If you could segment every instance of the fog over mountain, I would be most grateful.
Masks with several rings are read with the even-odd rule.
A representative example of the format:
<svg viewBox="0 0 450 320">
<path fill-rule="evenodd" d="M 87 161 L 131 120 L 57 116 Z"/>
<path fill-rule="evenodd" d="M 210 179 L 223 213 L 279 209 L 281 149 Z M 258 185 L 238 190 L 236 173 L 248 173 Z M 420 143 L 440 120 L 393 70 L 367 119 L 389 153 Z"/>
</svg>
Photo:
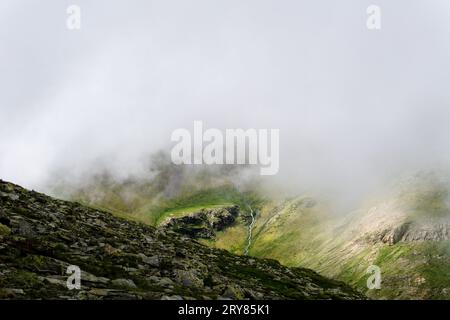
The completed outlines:
<svg viewBox="0 0 450 320">
<path fill-rule="evenodd" d="M 60 172 L 74 178 L 105 167 L 120 177 L 140 173 L 148 155 L 171 147 L 170 134 L 179 127 L 192 130 L 193 120 L 202 120 L 207 128 L 280 128 L 280 171 L 276 177 L 267 177 L 292 190 L 315 190 L 352 198 L 406 171 L 449 166 L 450 72 L 450 4 L 447 0 L 423 1 L 348 0 L 342 1 L 205 1 L 109 1 L 91 0 L 61 1 L 3 0 L 0 5 L 0 178 L 41 190 Z M 381 31 L 368 30 L 366 9 L 372 3 L 381 7 Z M 81 7 L 81 30 L 68 30 L 66 7 L 75 3 Z"/>
</svg>

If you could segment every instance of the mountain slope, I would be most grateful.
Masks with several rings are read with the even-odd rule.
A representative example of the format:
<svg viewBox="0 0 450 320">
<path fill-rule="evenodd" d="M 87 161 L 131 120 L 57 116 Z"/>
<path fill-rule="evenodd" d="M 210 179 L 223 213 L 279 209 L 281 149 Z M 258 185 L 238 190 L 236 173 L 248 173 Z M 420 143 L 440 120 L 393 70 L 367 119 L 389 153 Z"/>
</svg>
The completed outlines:
<svg viewBox="0 0 450 320">
<path fill-rule="evenodd" d="M 449 185 L 444 175 L 427 172 L 403 179 L 382 196 L 376 197 L 367 205 L 342 217 L 329 214 L 329 210 L 318 202 L 314 203 L 307 197 L 301 197 L 268 206 L 260 213 L 255 232 L 256 236 L 249 255 L 276 259 L 285 265 L 311 268 L 327 276 L 342 280 L 355 286 L 372 298 L 407 299 L 450 299 L 450 230 Z M 367 289 L 367 279 L 371 275 L 365 271 L 372 265 L 380 267 L 382 280 L 380 289 Z M 305 206 L 308 201 L 311 205 Z"/>
<path fill-rule="evenodd" d="M 278 201 L 267 201 L 257 208 L 255 222 L 252 228 L 252 236 L 249 253 L 250 256 L 275 259 L 284 265 L 307 267 L 329 277 L 338 279 L 353 285 L 372 298 L 387 299 L 450 299 L 450 205 L 449 196 L 450 184 L 446 174 L 439 172 L 423 172 L 400 180 L 382 193 L 375 196 L 359 209 L 345 214 L 332 214 L 334 208 L 307 195 Z M 216 233 L 215 237 L 204 242 L 211 246 L 225 249 L 238 254 L 243 254 L 245 244 L 247 240 L 249 223 L 248 219 L 237 219 L 235 223 Z M 367 289 L 367 281 L 371 274 L 367 269 L 374 265 L 380 268 L 382 281 L 380 289 Z"/>
<path fill-rule="evenodd" d="M 274 260 L 265 260 L 233 255 L 225 251 L 206 247 L 190 239 L 182 237 L 170 231 L 158 230 L 152 227 L 116 217 L 108 213 L 86 207 L 79 204 L 55 199 L 0 180 L 0 298 L 91 299 L 208 299 L 212 298 L 257 299 L 358 299 L 364 297 L 343 283 L 325 278 L 308 269 L 284 267 Z M 66 269 L 70 264 L 81 267 L 81 290 L 68 290 L 66 286 Z"/>
<path fill-rule="evenodd" d="M 396 179 L 375 194 L 366 195 L 364 200 L 355 211 L 337 213 L 332 204 L 306 194 L 286 199 L 274 200 L 267 197 L 257 183 L 247 185 L 244 192 L 221 174 L 212 175 L 208 172 L 190 175 L 188 181 L 178 184 L 178 192 L 157 199 L 142 197 L 141 208 L 130 217 L 141 217 L 141 221 L 162 227 L 169 226 L 172 230 L 182 232 L 209 246 L 226 250 L 235 254 L 242 255 L 248 252 L 249 256 L 274 259 L 289 267 L 303 267 L 310 268 L 328 277 L 341 280 L 356 287 L 371 298 L 392 299 L 450 299 L 450 178 L 445 171 L 426 171 Z M 382 284 L 380 289 L 367 289 L 367 280 L 372 275 L 366 271 L 374 264 L 381 269 Z M 109 208 L 118 209 L 124 207 L 104 196 L 87 202 L 91 205 L 104 204 Z M 120 187 L 120 195 L 129 194 L 139 187 L 132 182 Z M 113 189 L 97 185 L 100 194 L 111 194 Z M 229 214 L 229 209 L 237 205 L 237 215 Z M 79 193 L 74 193 L 71 199 L 80 199 Z M 140 183 L 151 186 L 154 181 Z M 126 204 L 122 196 L 119 204 Z M 249 213 L 254 211 L 254 220 Z"/>
</svg>

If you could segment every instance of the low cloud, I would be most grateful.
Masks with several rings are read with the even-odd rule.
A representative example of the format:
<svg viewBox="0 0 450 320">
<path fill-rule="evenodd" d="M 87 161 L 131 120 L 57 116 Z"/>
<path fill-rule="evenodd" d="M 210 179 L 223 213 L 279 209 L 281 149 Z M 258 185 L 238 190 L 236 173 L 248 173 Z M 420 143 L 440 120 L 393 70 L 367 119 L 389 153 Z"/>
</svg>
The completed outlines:
<svg viewBox="0 0 450 320">
<path fill-rule="evenodd" d="M 207 127 L 223 129 L 232 128 L 280 129 L 280 170 L 272 185 L 295 191 L 308 190 L 332 194 L 339 198 L 356 198 L 404 171 L 449 166 L 450 74 L 450 33 L 449 6 L 447 1 L 377 1 L 383 12 L 381 30 L 367 30 L 366 22 L 367 1 L 173 1 L 77 1 L 81 9 L 81 30 L 69 31 L 65 22 L 68 2 L 2 1 L 0 25 L 0 178 L 41 190 L 59 171 L 74 179 L 102 169 L 111 171 L 119 178 L 145 170 L 145 158 L 159 150 L 169 150 L 171 133 L 178 128 L 190 128 L 195 120 L 202 120 Z"/>
</svg>

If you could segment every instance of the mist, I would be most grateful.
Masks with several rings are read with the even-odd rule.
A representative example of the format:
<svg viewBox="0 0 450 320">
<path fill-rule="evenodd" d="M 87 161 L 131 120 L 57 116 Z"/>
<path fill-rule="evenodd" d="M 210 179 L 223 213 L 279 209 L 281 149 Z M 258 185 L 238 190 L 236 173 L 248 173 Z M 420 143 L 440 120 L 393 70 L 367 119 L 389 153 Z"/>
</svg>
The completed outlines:
<svg viewBox="0 0 450 320">
<path fill-rule="evenodd" d="M 2 0 L 0 9 L 0 178 L 42 191 L 61 171 L 67 179 L 76 181 L 92 172 L 107 170 L 119 178 L 140 174 L 145 168 L 149 155 L 171 148 L 170 134 L 177 128 L 192 129 L 194 120 L 201 120 L 207 128 L 280 129 L 280 170 L 276 176 L 263 178 L 277 187 L 294 192 L 308 191 L 332 194 L 343 199 L 357 198 L 403 172 L 449 166 L 450 106 L 450 4 L 446 1 L 367 1 L 361 0 L 329 1 L 205 1 L 136 1 L 62 1 Z M 81 30 L 70 30 L 66 28 L 67 8 L 71 3 L 81 7 Z M 366 8 L 375 3 L 382 9 L 381 30 L 368 30 Z"/>
</svg>

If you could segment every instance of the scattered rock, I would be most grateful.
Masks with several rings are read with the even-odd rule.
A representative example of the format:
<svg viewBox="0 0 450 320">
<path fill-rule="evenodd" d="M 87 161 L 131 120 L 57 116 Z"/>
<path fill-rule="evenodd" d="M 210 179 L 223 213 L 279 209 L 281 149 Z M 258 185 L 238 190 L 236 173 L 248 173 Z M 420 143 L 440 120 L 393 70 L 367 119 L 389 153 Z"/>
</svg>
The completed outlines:
<svg viewBox="0 0 450 320">
<path fill-rule="evenodd" d="M 162 296 L 161 300 L 182 300 L 184 299 L 180 296 L 179 295 L 169 296 L 163 295 L 165 296 Z"/>
<path fill-rule="evenodd" d="M 4 226 L 1 222 L 0 225 L 0 236 L 3 235 L 9 235 L 11 232 L 10 228 L 5 225 Z"/>
<path fill-rule="evenodd" d="M 166 277 L 162 278 L 162 279 L 158 281 L 158 285 L 163 286 L 169 286 L 174 284 L 174 282 L 169 278 Z"/>
<path fill-rule="evenodd" d="M 133 288 L 131 289 L 137 288 L 137 287 L 133 281 L 129 279 L 114 279 L 116 280 L 112 280 L 112 284 L 119 287 L 128 288 Z"/>
<path fill-rule="evenodd" d="M 226 289 L 222 295 L 222 297 L 227 298 L 229 298 L 235 300 L 239 300 L 244 299 L 245 295 L 243 290 L 239 287 L 234 285 L 228 285 Z"/>
<path fill-rule="evenodd" d="M 149 265 L 153 267 L 159 267 L 160 265 L 160 260 L 158 256 L 147 257 L 147 256 L 141 253 L 139 255 L 144 263 Z"/>
<path fill-rule="evenodd" d="M 175 272 L 177 282 L 186 287 L 203 287 L 203 280 L 198 277 L 193 271 L 177 270 Z"/>
</svg>

